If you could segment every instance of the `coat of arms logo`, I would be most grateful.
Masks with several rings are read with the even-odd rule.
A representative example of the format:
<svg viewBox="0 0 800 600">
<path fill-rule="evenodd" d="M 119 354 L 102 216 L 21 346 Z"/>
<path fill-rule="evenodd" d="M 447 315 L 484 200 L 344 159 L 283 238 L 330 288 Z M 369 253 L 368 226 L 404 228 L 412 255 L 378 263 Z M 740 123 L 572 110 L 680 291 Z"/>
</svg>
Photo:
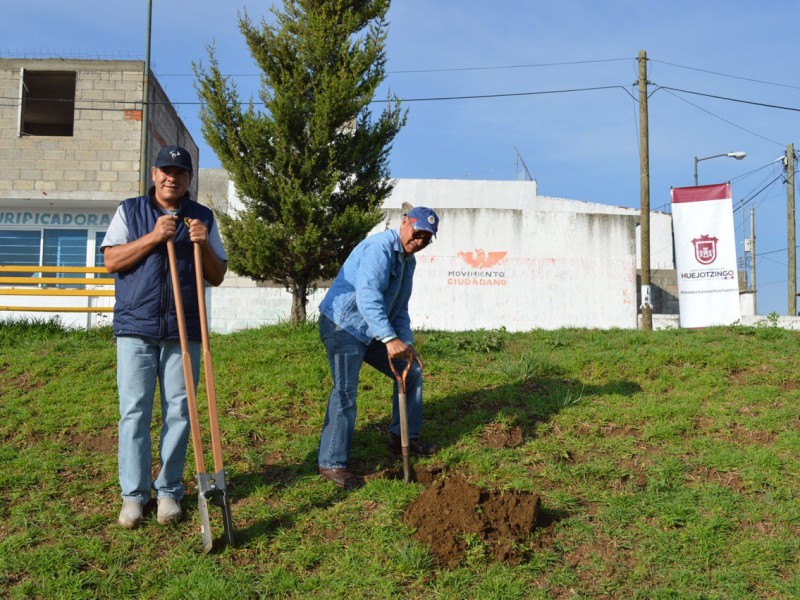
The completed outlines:
<svg viewBox="0 0 800 600">
<path fill-rule="evenodd" d="M 706 234 L 692 240 L 692 244 L 694 245 L 695 257 L 698 262 L 704 265 L 712 264 L 717 259 L 717 246 L 718 238 Z"/>
</svg>

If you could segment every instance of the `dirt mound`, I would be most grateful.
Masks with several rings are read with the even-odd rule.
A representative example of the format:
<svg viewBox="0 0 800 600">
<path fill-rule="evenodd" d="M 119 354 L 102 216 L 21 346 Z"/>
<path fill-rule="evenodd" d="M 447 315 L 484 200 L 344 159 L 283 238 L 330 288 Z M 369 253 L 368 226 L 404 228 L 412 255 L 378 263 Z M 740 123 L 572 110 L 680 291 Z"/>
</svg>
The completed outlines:
<svg viewBox="0 0 800 600">
<path fill-rule="evenodd" d="M 404 516 L 404 522 L 416 529 L 414 538 L 428 546 L 442 566 L 451 567 L 457 566 L 474 541 L 480 541 L 496 560 L 518 565 L 522 557 L 515 545 L 529 536 L 536 526 L 540 510 L 540 496 L 529 492 L 513 491 L 482 490 L 466 481 L 463 476 L 456 475 L 436 480 L 408 507 Z"/>
</svg>

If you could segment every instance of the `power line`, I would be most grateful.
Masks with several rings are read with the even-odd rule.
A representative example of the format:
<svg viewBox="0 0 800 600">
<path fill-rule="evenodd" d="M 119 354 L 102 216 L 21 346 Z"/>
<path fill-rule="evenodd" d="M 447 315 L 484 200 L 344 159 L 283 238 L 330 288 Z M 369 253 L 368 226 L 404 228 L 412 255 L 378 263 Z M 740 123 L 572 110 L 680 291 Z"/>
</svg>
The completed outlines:
<svg viewBox="0 0 800 600">
<path fill-rule="evenodd" d="M 386 70 L 386 75 L 407 74 L 442 73 L 447 72 L 460 72 L 505 70 L 577 65 L 601 63 L 636 60 L 629 58 L 614 58 L 612 59 L 605 59 L 574 61 L 570 61 L 547 63 L 537 63 L 513 65 L 506 65 L 479 67 L 432 68 L 428 69 Z M 194 77 L 194 74 L 186 73 L 159 73 L 156 77 Z M 227 74 L 223 77 L 260 77 L 262 73 L 243 73 L 241 74 Z"/>
<path fill-rule="evenodd" d="M 627 93 L 627 89 L 620 85 L 609 85 L 584 88 L 579 88 L 510 93 L 454 96 L 419 98 L 398 98 L 399 102 L 417 102 L 474 99 L 486 99 L 510 97 L 517 97 L 580 92 L 597 91 L 613 89 L 621 89 Z M 82 103 L 86 102 L 101 106 L 105 103 L 110 104 L 131 104 L 135 105 L 142 104 L 142 101 L 96 100 L 59 99 L 47 98 L 35 98 L 27 97 L 26 100 L 39 100 Z M 150 105 L 165 104 L 171 104 L 175 106 L 188 105 L 203 105 L 202 101 L 170 101 L 150 101 Z M 3 104 L 9 107 L 20 106 L 18 97 L 0 97 L 0 100 L 11 100 L 14 104 Z M 381 100 L 371 100 L 372 103 L 384 103 L 395 102 L 395 99 Z M 264 106 L 264 102 L 253 102 L 254 105 Z M 80 106 L 81 109 L 93 110 L 93 108 Z M 109 108 L 94 108 L 94 110 L 106 110 Z"/>
<path fill-rule="evenodd" d="M 765 190 L 773 185 L 777 180 L 783 177 L 779 175 L 774 178 L 756 192 L 752 194 L 749 198 L 743 199 L 740 202 L 738 207 L 734 209 L 734 213 L 745 205 L 753 200 L 760 194 Z"/>
<path fill-rule="evenodd" d="M 381 100 L 372 100 L 372 103 L 405 102 L 421 102 L 444 101 L 472 99 L 486 99 L 569 93 L 621 89 L 632 97 L 626 86 L 618 85 L 608 85 L 583 88 L 572 88 L 552 90 L 490 94 L 410 98 L 404 98 Z M 140 105 L 142 101 L 102 100 L 82 100 L 71 98 L 64 99 L 46 98 L 34 98 L 28 97 L 27 100 L 45 100 L 51 102 L 70 102 L 81 103 L 81 110 L 106 110 L 110 108 L 96 108 L 92 106 L 83 106 L 84 102 L 96 105 Z M 758 105 L 800 112 L 800 109 L 751 102 L 737 99 L 718 96 L 663 86 L 659 86 L 656 90 L 675 91 L 712 97 L 724 100 Z M 723 118 L 678 96 L 672 95 L 681 100 L 708 114 L 744 131 L 783 147 L 783 144 L 760 135 Z M 152 101 L 148 104 L 155 105 L 193 106 L 202 105 L 202 101 Z M 20 102 L 18 97 L 0 97 L 0 99 L 12 102 L 0 104 L 6 107 L 18 107 Z M 255 105 L 263 106 L 265 102 L 251 102 Z"/>
<path fill-rule="evenodd" d="M 765 252 L 760 252 L 759 255 L 762 256 L 766 256 L 766 255 L 778 253 L 785 252 L 789 249 L 787 248 L 781 248 L 783 249 L 769 251 Z"/>
<path fill-rule="evenodd" d="M 419 69 L 407 70 L 387 71 L 387 74 L 404 74 L 427 73 L 456 72 L 472 71 L 491 70 L 500 70 L 562 66 L 587 64 L 636 60 L 629 58 L 618 58 L 614 59 L 605 59 L 578 61 L 571 61 L 548 63 L 542 63 L 514 65 L 482 67 L 444 68 L 438 69 Z"/>
<path fill-rule="evenodd" d="M 651 59 L 652 62 L 659 63 L 685 69 L 711 74 L 719 76 L 768 85 L 796 89 L 800 89 L 800 86 L 785 84 L 750 78 L 728 74 L 678 64 L 665 61 Z"/>
<path fill-rule="evenodd" d="M 440 68 L 405 69 L 391 70 L 386 71 L 387 75 L 404 74 L 414 74 L 483 71 L 504 70 L 566 66 L 627 61 L 635 61 L 635 58 L 611 58 L 604 59 L 542 63 L 535 63 L 511 65 L 498 65 L 482 67 L 462 67 Z M 760 84 L 795 89 L 800 89 L 800 86 L 762 80 L 694 67 L 651 58 L 647 58 L 651 62 L 675 67 L 743 81 L 747 81 Z M 195 73 L 157 73 L 157 77 L 161 78 L 170 77 L 194 77 Z M 260 77 L 262 73 L 232 73 L 223 75 L 227 77 Z"/>
<path fill-rule="evenodd" d="M 764 140 L 775 144 L 779 146 L 783 147 L 783 144 L 774 140 L 768 138 L 717 115 L 708 110 L 677 95 L 671 92 L 671 88 L 662 87 L 658 87 L 656 91 L 661 90 L 662 89 L 675 98 L 692 106 L 703 112 L 732 126 Z"/>
<path fill-rule="evenodd" d="M 782 106 L 759 102 L 739 99 L 734 98 L 687 90 L 676 88 L 661 86 L 660 89 L 670 90 L 690 94 L 702 96 L 734 102 L 752 105 L 791 111 L 800 112 L 800 108 Z"/>
<path fill-rule="evenodd" d="M 477 99 L 483 99 L 509 97 L 517 97 L 565 93 L 581 92 L 614 89 L 621 89 L 627 92 L 627 90 L 624 86 L 616 85 L 610 86 L 601 86 L 585 88 L 579 88 L 530 92 L 522 92 L 498 94 L 469 95 L 461 96 L 438 97 L 418 98 L 403 98 L 397 99 L 401 102 L 407 102 L 445 101 L 452 100 Z M 373 100 L 372 103 L 385 103 L 394 102 L 395 100 L 390 99 L 386 100 Z"/>
<path fill-rule="evenodd" d="M 530 96 L 620 89 L 631 95 L 626 86 L 620 85 L 609 85 L 583 88 L 573 88 L 525 92 L 515 92 L 496 94 L 483 94 L 452 96 L 389 99 L 385 100 L 372 100 L 371 103 L 408 102 L 427 102 L 478 99 L 487 99 Z M 784 107 L 719 96 L 664 86 L 658 86 L 656 90 L 674 91 L 710 97 L 723 100 L 800 112 L 800 108 Z M 93 100 L 38 98 L 26 98 L 30 100 L 62 101 L 80 103 L 89 103 L 102 106 L 105 102 L 111 105 L 127 104 L 134 105 L 141 105 L 142 101 L 129 101 L 113 100 L 109 101 Z M 682 98 L 674 96 L 679 99 L 710 115 L 738 128 L 782 147 L 783 144 L 760 135 L 710 112 Z M 150 105 L 197 106 L 202 105 L 203 101 L 167 101 L 150 101 Z M 1 104 L 7 107 L 19 107 L 19 98 L 4 96 L 0 100 L 12 101 L 13 104 Z M 81 105 L 81 110 L 108 110 L 108 108 L 99 108 Z M 263 106 L 265 102 L 252 102 L 253 105 Z"/>
<path fill-rule="evenodd" d="M 758 167 L 739 176 L 732 178 L 731 182 L 740 180 L 748 177 L 762 170 L 770 167 L 780 160 L 781 161 L 785 158 L 782 156 L 777 159 L 759 167 Z"/>
</svg>

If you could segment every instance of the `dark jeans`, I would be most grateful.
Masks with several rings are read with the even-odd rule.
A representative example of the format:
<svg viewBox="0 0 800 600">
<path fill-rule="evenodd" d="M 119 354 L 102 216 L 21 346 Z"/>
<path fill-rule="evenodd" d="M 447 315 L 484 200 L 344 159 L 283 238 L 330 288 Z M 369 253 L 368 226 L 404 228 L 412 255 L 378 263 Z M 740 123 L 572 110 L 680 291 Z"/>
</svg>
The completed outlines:
<svg viewBox="0 0 800 600">
<path fill-rule="evenodd" d="M 392 418 L 389 431 L 400 436 L 398 397 L 398 386 L 390 368 L 385 343 L 375 340 L 368 344 L 363 343 L 322 315 L 319 319 L 320 336 L 326 348 L 330 370 L 334 383 L 328 402 L 321 438 L 318 460 L 319 466 L 325 468 L 346 468 L 348 461 L 357 412 L 356 398 L 360 371 L 365 362 L 391 378 L 394 382 Z M 410 438 L 419 438 L 422 421 L 422 370 L 415 362 L 407 377 L 407 410 Z M 395 368 L 400 374 L 406 365 L 406 360 L 394 360 Z"/>
</svg>

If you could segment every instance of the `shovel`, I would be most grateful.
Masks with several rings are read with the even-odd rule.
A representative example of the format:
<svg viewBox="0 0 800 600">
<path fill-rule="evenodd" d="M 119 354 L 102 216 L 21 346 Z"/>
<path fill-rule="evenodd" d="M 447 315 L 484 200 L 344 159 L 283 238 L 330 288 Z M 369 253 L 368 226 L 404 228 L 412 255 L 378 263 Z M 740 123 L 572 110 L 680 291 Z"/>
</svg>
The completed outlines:
<svg viewBox="0 0 800 600">
<path fill-rule="evenodd" d="M 209 499 L 222 508 L 225 539 L 230 546 L 235 545 L 233 525 L 228 499 L 226 478 L 223 464 L 213 371 L 209 344 L 203 278 L 201 251 L 199 244 L 194 243 L 194 254 L 198 300 L 200 315 L 204 370 L 208 400 L 209 417 L 215 473 L 211 475 L 206 474 L 195 388 L 190 357 L 180 285 L 177 270 L 174 243 L 171 238 L 167 243 L 169 264 L 176 309 L 191 429 L 191 436 L 197 473 L 198 489 L 198 506 L 201 522 L 201 531 L 204 553 L 211 552 L 213 545 L 208 508 Z"/>
<path fill-rule="evenodd" d="M 396 379 L 398 386 L 398 397 L 399 415 L 401 434 L 401 447 L 403 463 L 404 483 L 411 483 L 411 476 L 409 446 L 408 421 L 407 411 L 406 380 L 408 374 L 411 368 L 412 360 L 410 356 L 407 357 L 406 366 L 401 375 L 396 371 L 391 355 L 389 355 L 388 360 L 390 368 Z"/>
</svg>

